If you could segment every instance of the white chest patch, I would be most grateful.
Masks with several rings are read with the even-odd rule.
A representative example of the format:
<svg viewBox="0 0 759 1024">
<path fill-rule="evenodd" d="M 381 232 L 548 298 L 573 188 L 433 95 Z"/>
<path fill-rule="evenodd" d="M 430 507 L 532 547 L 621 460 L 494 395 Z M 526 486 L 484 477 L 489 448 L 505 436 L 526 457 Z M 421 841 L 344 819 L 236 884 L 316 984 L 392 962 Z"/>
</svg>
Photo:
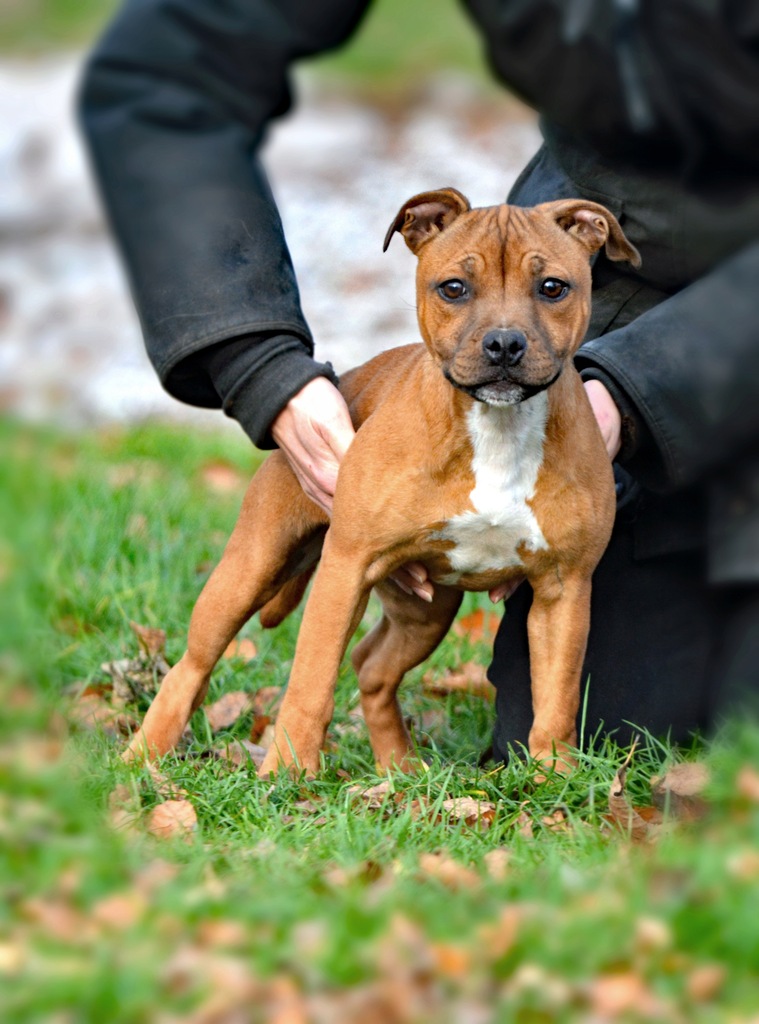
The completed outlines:
<svg viewBox="0 0 759 1024">
<path fill-rule="evenodd" d="M 474 450 L 472 466 L 476 483 L 469 497 L 473 508 L 453 517 L 436 536 L 454 543 L 454 547 L 447 553 L 453 572 L 443 583 L 454 583 L 463 575 L 522 565 L 518 551 L 521 546 L 534 551 L 548 546 L 528 501 L 533 497 L 537 478 L 542 462 L 548 406 L 547 392 L 542 393 L 516 406 L 493 406 L 477 403 L 468 414 L 468 427 Z"/>
</svg>

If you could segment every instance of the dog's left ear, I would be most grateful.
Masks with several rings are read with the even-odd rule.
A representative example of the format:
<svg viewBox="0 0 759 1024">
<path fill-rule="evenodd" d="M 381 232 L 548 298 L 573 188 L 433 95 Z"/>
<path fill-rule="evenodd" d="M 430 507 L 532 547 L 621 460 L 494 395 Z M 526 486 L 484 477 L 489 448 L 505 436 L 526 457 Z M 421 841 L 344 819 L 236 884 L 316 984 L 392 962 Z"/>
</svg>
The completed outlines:
<svg viewBox="0 0 759 1024">
<path fill-rule="evenodd" d="M 548 213 L 563 230 L 576 237 L 592 254 L 604 246 L 607 257 L 614 261 L 627 261 L 636 269 L 640 267 L 642 262 L 638 251 L 625 236 L 615 216 L 602 205 L 584 200 L 564 200 L 542 204 L 542 208 Z"/>
<path fill-rule="evenodd" d="M 456 189 L 450 187 L 419 194 L 406 201 L 391 224 L 384 239 L 383 252 L 387 250 L 393 234 L 397 231 L 402 234 L 408 247 L 416 254 L 422 246 L 437 234 L 441 232 L 461 214 L 471 209 L 468 199 Z"/>
</svg>

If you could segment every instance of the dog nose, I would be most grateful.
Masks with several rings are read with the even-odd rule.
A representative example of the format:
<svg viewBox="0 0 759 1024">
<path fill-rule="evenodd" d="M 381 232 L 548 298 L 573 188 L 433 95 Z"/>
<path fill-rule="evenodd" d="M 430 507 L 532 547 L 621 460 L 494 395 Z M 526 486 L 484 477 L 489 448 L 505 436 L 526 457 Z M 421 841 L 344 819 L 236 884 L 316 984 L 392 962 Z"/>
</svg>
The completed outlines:
<svg viewBox="0 0 759 1024">
<path fill-rule="evenodd" d="M 518 330 L 495 329 L 487 333 L 483 339 L 482 345 L 486 356 L 494 365 L 514 366 L 521 360 L 527 348 L 527 340 L 524 334 Z"/>
</svg>

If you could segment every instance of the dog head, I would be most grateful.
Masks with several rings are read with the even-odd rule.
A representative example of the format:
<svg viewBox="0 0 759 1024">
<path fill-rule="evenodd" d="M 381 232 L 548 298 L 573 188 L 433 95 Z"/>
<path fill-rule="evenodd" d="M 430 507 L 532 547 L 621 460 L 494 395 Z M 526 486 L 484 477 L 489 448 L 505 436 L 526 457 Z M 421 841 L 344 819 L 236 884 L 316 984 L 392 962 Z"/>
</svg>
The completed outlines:
<svg viewBox="0 0 759 1024">
<path fill-rule="evenodd" d="M 640 255 L 625 236 L 616 218 L 601 205 L 583 200 L 562 200 L 528 208 L 504 205 L 474 209 L 459 191 L 449 188 L 418 194 L 405 202 L 386 234 L 384 249 L 397 230 L 417 257 L 417 310 L 423 339 L 450 383 L 480 401 L 495 405 L 514 405 L 551 385 L 581 344 L 589 322 L 591 285 L 590 258 L 604 246 L 608 258 L 640 266 Z"/>
</svg>

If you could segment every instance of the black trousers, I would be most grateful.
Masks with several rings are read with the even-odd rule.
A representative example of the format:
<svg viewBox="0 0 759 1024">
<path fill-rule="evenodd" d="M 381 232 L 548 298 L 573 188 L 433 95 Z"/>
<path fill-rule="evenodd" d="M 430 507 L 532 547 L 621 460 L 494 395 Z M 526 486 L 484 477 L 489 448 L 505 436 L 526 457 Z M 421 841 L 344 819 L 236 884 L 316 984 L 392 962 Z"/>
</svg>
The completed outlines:
<svg viewBox="0 0 759 1024">
<path fill-rule="evenodd" d="M 719 588 L 707 586 L 703 552 L 687 551 L 641 560 L 635 558 L 632 525 L 619 523 L 594 577 L 591 606 L 591 628 L 582 678 L 586 709 L 584 735 L 585 745 L 599 730 L 626 745 L 641 728 L 677 743 L 687 742 L 694 733 L 708 734 L 736 710 L 755 712 L 759 690 L 759 586 Z M 528 584 L 523 584 L 507 602 L 506 612 L 498 632 L 488 676 L 497 689 L 493 756 L 503 761 L 510 746 L 526 745 L 532 719 L 527 622 L 533 594 Z"/>
</svg>

